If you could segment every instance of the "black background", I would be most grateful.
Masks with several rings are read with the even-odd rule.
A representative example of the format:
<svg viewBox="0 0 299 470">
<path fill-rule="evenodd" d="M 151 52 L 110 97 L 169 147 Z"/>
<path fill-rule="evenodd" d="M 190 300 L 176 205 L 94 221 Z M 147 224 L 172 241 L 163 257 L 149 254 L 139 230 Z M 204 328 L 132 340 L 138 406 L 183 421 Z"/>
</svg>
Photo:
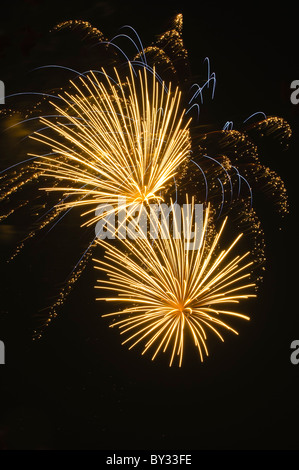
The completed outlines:
<svg viewBox="0 0 299 470">
<path fill-rule="evenodd" d="M 36 1 L 1 3 L 0 38 L 1 80 L 5 81 L 7 94 L 22 90 L 22 77 L 34 66 L 47 64 L 54 60 L 55 52 L 46 48 L 48 30 L 60 21 L 74 18 L 88 20 L 111 38 L 124 23 L 136 28 L 146 45 L 158 34 L 166 30 L 170 20 L 177 12 L 184 15 L 183 36 L 195 77 L 202 71 L 204 57 L 209 56 L 217 77 L 216 94 L 211 113 L 214 121 L 223 125 L 226 120 L 240 121 L 258 110 L 284 117 L 292 125 L 293 137 L 288 152 L 266 154 L 266 162 L 283 177 L 290 197 L 290 215 L 282 222 L 274 216 L 271 208 L 261 207 L 267 243 L 268 262 L 264 283 L 257 301 L 250 303 L 251 322 L 239 325 L 240 336 L 227 335 L 225 343 L 211 341 L 210 356 L 202 365 L 191 349 L 186 355 L 182 368 L 168 368 L 166 358 L 151 362 L 150 358 L 121 346 L 118 332 L 108 328 L 107 322 L 100 318 L 101 306 L 94 301 L 94 285 L 96 277 L 92 265 L 88 267 L 57 319 L 40 342 L 32 342 L 30 317 L 37 297 L 42 296 L 43 283 L 55 276 L 56 272 L 48 273 L 47 242 L 19 262 L 17 272 L 9 272 L 13 296 L 0 321 L 0 337 L 6 344 L 6 365 L 0 366 L 1 393 L 0 398 L 0 442 L 4 449 L 270 449 L 298 449 L 298 430 L 299 406 L 297 394 L 299 367 L 290 363 L 290 343 L 299 337 L 297 288 L 297 238 L 296 215 L 299 106 L 290 103 L 290 82 L 299 78 L 299 61 L 297 49 L 297 13 L 289 1 L 278 6 L 272 2 L 226 4 L 195 2 L 118 2 Z M 55 259 L 58 272 L 72 238 L 64 239 L 68 228 L 64 223 L 57 230 Z M 72 237 L 81 236 L 74 230 Z"/>
</svg>

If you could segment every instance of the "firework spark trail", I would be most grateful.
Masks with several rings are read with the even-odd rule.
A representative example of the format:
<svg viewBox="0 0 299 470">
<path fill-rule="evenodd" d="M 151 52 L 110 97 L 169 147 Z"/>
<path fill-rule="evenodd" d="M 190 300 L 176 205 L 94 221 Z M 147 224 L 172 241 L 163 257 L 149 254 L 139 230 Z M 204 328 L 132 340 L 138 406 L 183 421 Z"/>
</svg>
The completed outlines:
<svg viewBox="0 0 299 470">
<path fill-rule="evenodd" d="M 87 266 L 88 262 L 92 255 L 91 247 L 90 245 L 82 256 L 70 275 L 62 287 L 59 291 L 56 297 L 54 302 L 49 306 L 42 309 L 34 316 L 38 324 L 33 333 L 33 340 L 37 340 L 41 338 L 45 330 L 58 315 L 58 311 L 62 306 L 74 287 L 75 284 L 81 276 Z"/>
<path fill-rule="evenodd" d="M 203 158 L 206 153 L 213 155 L 215 159 L 226 157 L 228 162 L 227 169 L 232 168 L 238 176 L 238 188 L 237 193 L 239 198 L 242 182 L 250 198 L 252 207 L 253 201 L 253 194 L 254 190 L 262 192 L 270 197 L 274 203 L 278 211 L 282 216 L 288 213 L 288 201 L 287 192 L 284 183 L 277 173 L 262 163 L 259 154 L 258 147 L 256 141 L 260 142 L 263 138 L 272 139 L 273 143 L 277 142 L 286 149 L 292 133 L 289 124 L 281 118 L 277 118 L 272 116 L 251 124 L 242 132 L 235 130 L 229 130 L 217 132 L 204 133 L 199 136 L 199 145 L 198 154 Z M 217 174 L 214 175 L 207 166 L 202 165 L 202 169 L 206 172 L 207 177 L 210 188 L 213 184 L 213 180 L 217 180 Z"/>
<path fill-rule="evenodd" d="M 108 275 L 109 280 L 100 281 L 96 288 L 113 291 L 119 295 L 115 297 L 104 297 L 96 300 L 116 301 L 130 304 L 126 308 L 102 316 L 107 317 L 125 316 L 125 318 L 112 323 L 111 327 L 118 326 L 121 330 L 121 334 L 131 334 L 123 343 L 132 343 L 130 349 L 141 342 L 146 342 L 142 354 L 155 345 L 153 360 L 161 350 L 171 349 L 170 367 L 173 363 L 175 355 L 179 355 L 179 367 L 182 363 L 185 337 L 188 328 L 203 362 L 203 352 L 208 356 L 207 341 L 207 330 L 212 330 L 223 342 L 223 338 L 217 327 L 221 327 L 238 334 L 236 330 L 229 326 L 222 318 L 228 316 L 250 319 L 244 314 L 222 308 L 222 304 L 237 303 L 241 300 L 256 296 L 247 292 L 256 285 L 245 281 L 250 275 L 249 270 L 253 263 L 244 261 L 250 252 L 230 258 L 229 254 L 242 236 L 237 237 L 226 250 L 217 251 L 220 238 L 226 223 L 226 218 L 211 244 L 207 246 L 207 237 L 209 214 L 209 209 L 206 210 L 202 233 L 194 221 L 194 199 L 192 199 L 190 219 L 183 220 L 183 226 L 187 241 L 183 237 L 175 238 L 170 232 L 166 219 L 157 222 L 161 235 L 152 243 L 148 237 L 137 238 L 133 243 L 124 239 L 124 249 L 119 249 L 102 240 L 98 242 L 106 248 L 105 260 L 95 260 L 95 267 Z M 190 225 L 194 225 L 194 243 L 199 242 L 198 250 L 189 243 Z M 174 226 L 178 229 L 175 218 Z"/>
</svg>

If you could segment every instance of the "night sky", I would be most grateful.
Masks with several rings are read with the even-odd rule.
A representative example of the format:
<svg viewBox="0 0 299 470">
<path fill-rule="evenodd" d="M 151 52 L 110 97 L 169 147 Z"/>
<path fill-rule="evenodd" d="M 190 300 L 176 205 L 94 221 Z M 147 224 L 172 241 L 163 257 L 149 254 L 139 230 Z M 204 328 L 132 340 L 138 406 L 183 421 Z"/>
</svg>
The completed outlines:
<svg viewBox="0 0 299 470">
<path fill-rule="evenodd" d="M 227 2 L 218 7 L 201 2 L 187 1 L 178 2 L 62 1 L 30 0 L 1 3 L 0 34 L 0 79 L 5 82 L 7 94 L 49 85 L 32 79 L 29 71 L 38 66 L 56 63 L 89 67 L 88 58 L 78 46 L 52 38 L 48 32 L 58 22 L 70 19 L 85 19 L 112 38 L 125 23 L 134 26 L 147 46 L 160 33 L 166 30 L 172 17 L 179 12 L 184 14 L 183 37 L 195 78 L 202 72 L 204 58 L 208 56 L 217 77 L 215 99 L 205 116 L 220 127 L 229 119 L 237 124 L 256 111 L 282 117 L 290 123 L 293 133 L 288 152 L 267 150 L 260 158 L 283 178 L 289 194 L 290 214 L 283 220 L 276 216 L 270 202 L 261 202 L 257 208 L 261 217 L 267 244 L 266 274 L 257 300 L 248 301 L 251 321 L 238 324 L 239 336 L 226 334 L 224 344 L 213 338 L 209 348 L 211 355 L 202 363 L 191 347 L 187 351 L 182 368 L 168 366 L 166 356 L 155 361 L 121 345 L 118 331 L 108 328 L 108 321 L 99 317 L 106 307 L 94 301 L 96 274 L 90 263 L 56 319 L 40 341 L 32 342 L 33 315 L 43 301 L 51 303 L 52 289 L 58 289 L 71 267 L 73 245 L 81 248 L 89 235 L 77 227 L 75 218 L 67 218 L 46 237 L 31 245 L 13 268 L 2 262 L 3 293 L 0 320 L 0 338 L 6 345 L 6 365 L 0 365 L 0 449 L 106 450 L 133 449 L 211 450 L 236 449 L 298 449 L 298 422 L 299 414 L 298 385 L 299 367 L 290 363 L 291 342 L 299 337 L 296 265 L 298 261 L 296 216 L 297 212 L 299 129 L 299 107 L 290 103 L 290 83 L 299 78 L 299 63 L 297 47 L 297 16 L 288 1 L 279 6 L 269 2 L 266 8 L 240 3 L 238 8 Z M 16 225 L 1 231 L 1 259 L 5 260 L 21 229 Z M 0 158 L 8 159 L 2 142 Z"/>
</svg>

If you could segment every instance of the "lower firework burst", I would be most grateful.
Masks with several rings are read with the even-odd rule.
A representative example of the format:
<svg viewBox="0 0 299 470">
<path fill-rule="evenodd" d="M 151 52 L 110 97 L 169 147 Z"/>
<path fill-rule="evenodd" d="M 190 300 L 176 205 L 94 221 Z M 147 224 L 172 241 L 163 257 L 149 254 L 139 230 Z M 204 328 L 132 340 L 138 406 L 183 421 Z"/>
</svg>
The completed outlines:
<svg viewBox="0 0 299 470">
<path fill-rule="evenodd" d="M 238 334 L 227 322 L 228 317 L 237 317 L 248 320 L 248 316 L 223 306 L 230 304 L 238 304 L 240 300 L 256 296 L 249 293 L 256 285 L 249 282 L 251 261 L 246 262 L 249 252 L 232 257 L 231 252 L 243 234 L 240 234 L 227 249 L 219 250 L 219 242 L 227 220 L 226 218 L 217 234 L 212 230 L 210 224 L 210 209 L 206 209 L 202 231 L 194 219 L 194 200 L 192 200 L 189 219 L 183 218 L 183 227 L 187 240 L 172 234 L 165 219 L 157 222 L 161 235 L 153 241 L 147 236 L 137 238 L 134 243 L 124 239 L 125 251 L 103 241 L 99 242 L 106 247 L 105 260 L 95 260 L 97 269 L 107 273 L 109 280 L 100 281 L 96 288 L 111 290 L 118 294 L 117 297 L 105 297 L 96 300 L 117 301 L 129 305 L 122 310 L 107 314 L 102 316 L 123 317 L 110 325 L 120 327 L 121 335 L 128 335 L 122 344 L 129 343 L 131 348 L 140 343 L 144 344 L 143 354 L 151 348 L 153 352 L 152 360 L 161 351 L 170 350 L 170 367 L 173 363 L 175 356 L 179 356 L 179 367 L 182 363 L 185 338 L 188 329 L 203 361 L 204 354 L 208 355 L 207 340 L 207 331 L 213 332 L 224 342 L 219 329 L 226 329 Z M 187 231 L 194 226 L 194 237 L 192 245 Z M 174 217 L 173 227 L 178 230 L 178 225 Z"/>
</svg>

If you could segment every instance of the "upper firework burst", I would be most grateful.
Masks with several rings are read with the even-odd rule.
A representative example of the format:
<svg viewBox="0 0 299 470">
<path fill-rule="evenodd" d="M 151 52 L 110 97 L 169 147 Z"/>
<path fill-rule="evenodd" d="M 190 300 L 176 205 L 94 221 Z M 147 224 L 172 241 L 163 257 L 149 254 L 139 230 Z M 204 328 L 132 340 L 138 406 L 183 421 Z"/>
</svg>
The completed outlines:
<svg viewBox="0 0 299 470">
<path fill-rule="evenodd" d="M 34 134 L 33 138 L 50 146 L 51 155 L 41 156 L 38 160 L 37 167 L 44 177 L 50 177 L 65 184 L 43 188 L 49 191 L 61 191 L 68 200 L 59 205 L 62 209 L 78 206 L 92 206 L 84 214 L 91 214 L 86 224 L 93 223 L 102 216 L 94 216 L 95 207 L 102 204 L 116 205 L 120 197 L 126 199 L 126 205 L 133 211 L 142 203 L 161 198 L 161 194 L 173 180 L 179 167 L 186 161 L 190 146 L 190 141 L 187 121 L 184 117 L 185 112 L 180 106 L 181 93 L 177 87 L 173 92 L 171 86 L 159 81 L 155 73 L 149 73 L 145 68 L 137 74 L 130 65 L 130 73 L 123 82 L 115 70 L 116 81 L 102 71 L 104 81 L 100 81 L 93 71 L 78 84 L 72 83 L 72 91 L 61 95 L 63 106 L 53 105 L 58 118 L 54 121 L 41 118 L 41 122 L 46 126 L 46 132 Z"/>
</svg>

